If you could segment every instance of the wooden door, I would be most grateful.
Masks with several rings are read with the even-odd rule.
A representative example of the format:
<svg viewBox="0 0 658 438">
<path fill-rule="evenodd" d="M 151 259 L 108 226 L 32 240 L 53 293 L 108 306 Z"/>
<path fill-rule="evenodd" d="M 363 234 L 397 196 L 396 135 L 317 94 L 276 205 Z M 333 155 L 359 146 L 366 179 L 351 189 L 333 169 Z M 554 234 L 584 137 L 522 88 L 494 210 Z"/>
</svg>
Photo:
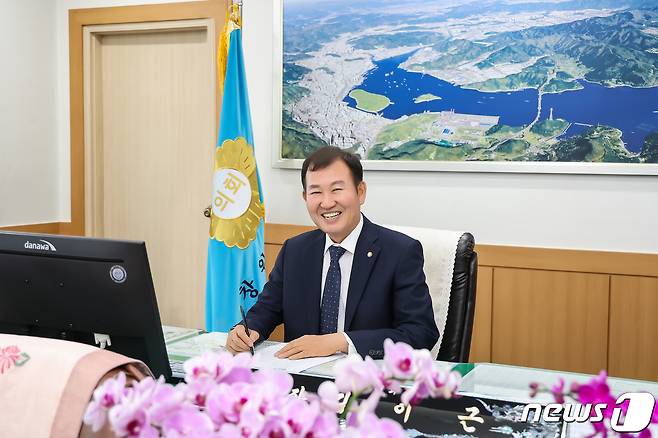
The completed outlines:
<svg viewBox="0 0 658 438">
<path fill-rule="evenodd" d="M 92 236 L 145 241 L 163 324 L 204 328 L 205 271 L 209 221 L 201 214 L 210 198 L 215 128 L 215 46 L 213 20 L 206 19 L 149 23 L 91 26 L 85 27 L 85 128 L 86 234 Z"/>
</svg>

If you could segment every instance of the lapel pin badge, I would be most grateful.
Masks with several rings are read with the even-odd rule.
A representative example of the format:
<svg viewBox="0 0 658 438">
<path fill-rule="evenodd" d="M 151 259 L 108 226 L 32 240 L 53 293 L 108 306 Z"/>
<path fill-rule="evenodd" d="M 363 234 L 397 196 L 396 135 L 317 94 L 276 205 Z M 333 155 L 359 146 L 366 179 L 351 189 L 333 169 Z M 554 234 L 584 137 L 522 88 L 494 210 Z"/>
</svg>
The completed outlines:
<svg viewBox="0 0 658 438">
<path fill-rule="evenodd" d="M 373 252 L 372 251 L 368 251 L 367 253 L 367 257 L 370 258 L 373 256 Z"/>
</svg>

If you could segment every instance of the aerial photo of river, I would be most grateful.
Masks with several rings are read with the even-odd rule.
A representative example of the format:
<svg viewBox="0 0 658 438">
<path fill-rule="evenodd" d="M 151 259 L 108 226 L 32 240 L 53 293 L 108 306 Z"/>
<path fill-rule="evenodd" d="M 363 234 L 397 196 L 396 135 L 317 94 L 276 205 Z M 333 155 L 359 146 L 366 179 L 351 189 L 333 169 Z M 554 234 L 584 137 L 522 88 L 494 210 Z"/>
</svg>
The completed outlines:
<svg viewBox="0 0 658 438">
<path fill-rule="evenodd" d="M 654 131 L 658 131 L 658 87 L 644 88 L 622 87 L 606 87 L 598 84 L 585 81 L 578 81 L 584 88 L 579 90 L 563 92 L 559 94 L 544 94 L 541 119 L 547 118 L 552 107 L 554 118 L 562 118 L 573 123 L 564 135 L 568 137 L 582 133 L 589 125 L 602 124 L 620 129 L 623 133 L 622 138 L 628 150 L 635 152 L 639 152 L 647 135 Z"/>
<path fill-rule="evenodd" d="M 432 76 L 400 69 L 399 65 L 407 59 L 410 53 L 376 62 L 376 67 L 365 75 L 365 80 L 354 88 L 387 96 L 393 103 L 381 112 L 382 116 L 393 120 L 405 115 L 417 114 L 427 111 L 446 111 L 453 110 L 459 113 L 501 116 L 501 123 L 513 126 L 519 126 L 530 123 L 535 117 L 537 105 L 537 89 L 528 89 L 511 92 L 485 93 L 456 86 Z M 414 97 L 429 93 L 441 98 L 427 102 L 415 103 Z M 356 101 L 348 96 L 345 99 L 349 106 L 356 108 Z"/>
<path fill-rule="evenodd" d="M 380 113 L 383 117 L 393 120 L 405 115 L 452 110 L 459 113 L 500 116 L 500 123 L 512 126 L 528 125 L 536 116 L 538 91 L 532 88 L 509 92 L 483 92 L 454 85 L 431 76 L 398 68 L 411 54 L 405 54 L 375 62 L 376 67 L 365 75 L 364 81 L 353 88 L 387 96 L 393 102 Z M 562 118 L 572 123 L 562 138 L 580 134 L 596 123 L 618 128 L 623 132 L 622 139 L 630 152 L 639 152 L 646 136 L 653 131 L 658 131 L 658 88 L 608 87 L 580 80 L 582 89 L 544 95 L 540 120 L 548 119 L 552 110 L 552 118 Z M 434 95 L 442 99 L 419 103 L 414 103 L 414 97 L 427 93 Z M 356 108 L 356 100 L 346 95 L 344 101 L 351 107 Z"/>
<path fill-rule="evenodd" d="M 281 158 L 304 158 L 318 148 L 330 144 L 351 151 L 368 160 L 445 161 L 546 161 L 630 163 L 658 163 L 658 0 L 626 0 L 623 4 L 610 0 L 576 0 L 523 2 L 460 0 L 451 3 L 440 0 L 403 0 L 393 3 L 376 0 L 337 0 L 319 3 L 309 0 L 284 0 L 284 17 L 282 127 Z"/>
</svg>

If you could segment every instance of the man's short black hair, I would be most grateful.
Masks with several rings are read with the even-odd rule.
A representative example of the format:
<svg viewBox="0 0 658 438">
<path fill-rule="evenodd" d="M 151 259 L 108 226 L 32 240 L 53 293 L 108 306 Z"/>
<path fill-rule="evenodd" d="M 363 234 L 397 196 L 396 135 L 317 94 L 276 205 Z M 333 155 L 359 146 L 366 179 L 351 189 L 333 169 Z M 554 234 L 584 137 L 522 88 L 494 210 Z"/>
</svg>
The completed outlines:
<svg viewBox="0 0 658 438">
<path fill-rule="evenodd" d="M 363 169 L 358 156 L 337 147 L 331 146 L 326 146 L 317 150 L 307 157 L 303 163 L 301 171 L 301 179 L 304 192 L 306 189 L 306 177 L 307 171 L 313 171 L 322 169 L 328 167 L 336 161 L 341 160 L 347 165 L 351 172 L 356 187 L 363 179 Z"/>
</svg>

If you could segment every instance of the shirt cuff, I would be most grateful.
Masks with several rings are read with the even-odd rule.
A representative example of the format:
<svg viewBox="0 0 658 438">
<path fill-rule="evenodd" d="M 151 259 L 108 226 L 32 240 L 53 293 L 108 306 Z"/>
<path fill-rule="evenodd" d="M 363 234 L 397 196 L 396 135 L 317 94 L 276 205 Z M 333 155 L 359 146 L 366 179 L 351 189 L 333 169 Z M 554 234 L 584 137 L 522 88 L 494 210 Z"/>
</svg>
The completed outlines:
<svg viewBox="0 0 658 438">
<path fill-rule="evenodd" d="M 348 350 L 347 354 L 349 355 L 358 353 L 353 343 L 349 337 L 345 332 L 341 333 L 343 334 L 348 344 Z"/>
</svg>

